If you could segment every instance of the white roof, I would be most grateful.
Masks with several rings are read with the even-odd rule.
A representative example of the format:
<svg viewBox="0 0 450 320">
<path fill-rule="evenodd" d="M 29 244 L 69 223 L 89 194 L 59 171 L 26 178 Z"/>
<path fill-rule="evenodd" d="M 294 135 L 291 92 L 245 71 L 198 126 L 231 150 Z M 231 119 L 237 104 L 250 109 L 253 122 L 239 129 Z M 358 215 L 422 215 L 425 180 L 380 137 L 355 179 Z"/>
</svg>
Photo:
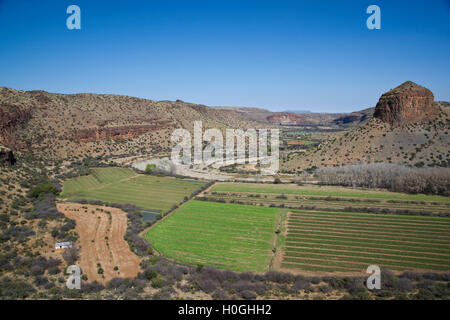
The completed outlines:
<svg viewBox="0 0 450 320">
<path fill-rule="evenodd" d="M 72 244 L 72 242 L 58 242 L 54 245 L 57 246 L 67 246 Z"/>
</svg>

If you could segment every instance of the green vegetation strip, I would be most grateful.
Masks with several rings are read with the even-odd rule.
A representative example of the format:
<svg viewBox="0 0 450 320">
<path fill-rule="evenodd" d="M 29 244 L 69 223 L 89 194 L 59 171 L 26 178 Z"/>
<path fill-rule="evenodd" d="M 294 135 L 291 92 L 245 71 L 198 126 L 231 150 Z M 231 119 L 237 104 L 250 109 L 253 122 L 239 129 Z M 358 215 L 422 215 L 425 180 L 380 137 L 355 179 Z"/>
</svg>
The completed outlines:
<svg viewBox="0 0 450 320">
<path fill-rule="evenodd" d="M 450 197 L 419 194 L 407 194 L 384 191 L 379 191 L 356 189 L 338 187 L 302 186 L 281 184 L 264 184 L 242 183 L 221 183 L 214 186 L 211 191 L 221 192 L 246 193 L 277 194 L 289 194 L 315 196 L 346 197 L 353 198 L 382 199 L 396 199 L 420 201 L 429 201 L 450 202 Z"/>
</svg>

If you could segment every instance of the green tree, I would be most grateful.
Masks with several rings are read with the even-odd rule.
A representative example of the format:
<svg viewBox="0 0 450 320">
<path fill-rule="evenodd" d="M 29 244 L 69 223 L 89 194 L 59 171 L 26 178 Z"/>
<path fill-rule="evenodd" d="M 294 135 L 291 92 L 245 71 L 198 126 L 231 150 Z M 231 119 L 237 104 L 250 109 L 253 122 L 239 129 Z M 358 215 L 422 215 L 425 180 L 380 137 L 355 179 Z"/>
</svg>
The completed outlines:
<svg viewBox="0 0 450 320">
<path fill-rule="evenodd" d="M 156 165 L 154 164 L 147 164 L 145 171 L 145 172 L 149 174 L 152 173 L 153 170 L 156 169 Z"/>
</svg>

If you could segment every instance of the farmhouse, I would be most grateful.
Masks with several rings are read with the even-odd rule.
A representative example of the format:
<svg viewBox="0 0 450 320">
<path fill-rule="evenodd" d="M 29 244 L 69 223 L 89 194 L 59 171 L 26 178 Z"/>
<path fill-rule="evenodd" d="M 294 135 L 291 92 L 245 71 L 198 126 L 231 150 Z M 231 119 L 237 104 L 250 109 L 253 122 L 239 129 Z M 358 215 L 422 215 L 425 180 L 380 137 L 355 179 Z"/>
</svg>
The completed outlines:
<svg viewBox="0 0 450 320">
<path fill-rule="evenodd" d="M 72 242 L 57 242 L 55 245 L 55 249 L 61 249 L 68 248 L 72 247 Z"/>
</svg>

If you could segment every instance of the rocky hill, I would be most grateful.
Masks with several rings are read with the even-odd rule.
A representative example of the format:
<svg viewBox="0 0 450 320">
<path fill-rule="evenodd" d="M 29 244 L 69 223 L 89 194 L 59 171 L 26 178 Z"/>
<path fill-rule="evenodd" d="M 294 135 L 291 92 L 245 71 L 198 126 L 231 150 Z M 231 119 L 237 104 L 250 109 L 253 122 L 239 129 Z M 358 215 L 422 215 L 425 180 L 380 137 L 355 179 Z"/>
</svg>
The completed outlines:
<svg viewBox="0 0 450 320">
<path fill-rule="evenodd" d="M 369 120 L 373 117 L 374 109 L 375 108 L 369 108 L 359 111 L 353 112 L 347 115 L 344 115 L 334 120 L 333 121 L 334 124 L 344 127 L 350 127 L 360 125 L 365 122 Z"/>
<path fill-rule="evenodd" d="M 332 127 L 336 129 L 349 127 L 358 125 L 372 117 L 373 113 L 373 108 L 365 109 L 360 111 L 349 113 L 320 113 L 296 111 L 274 112 L 264 109 L 256 108 L 234 107 L 221 107 L 215 109 L 232 110 L 238 112 L 240 116 L 240 118 L 249 121 L 255 121 L 263 124 L 289 126 L 302 126 L 309 127 L 313 126 Z"/>
<path fill-rule="evenodd" d="M 333 135 L 317 147 L 300 154 L 286 155 L 282 160 L 283 169 L 289 171 L 300 171 L 308 168 L 363 163 L 384 162 L 406 164 L 417 166 L 450 166 L 450 110 L 448 103 L 434 102 L 432 93 L 427 89 L 408 81 L 400 86 L 382 95 L 374 111 L 374 117 L 356 128 Z"/>
<path fill-rule="evenodd" d="M 434 103 L 434 96 L 431 91 L 413 82 L 407 81 L 399 86 L 383 94 L 380 99 L 375 108 L 374 117 L 393 125 L 400 125 L 422 121 L 430 121 L 435 120 L 439 112 L 439 108 Z"/>
<path fill-rule="evenodd" d="M 224 110 L 178 101 L 154 101 L 126 96 L 90 94 L 55 94 L 42 91 L 23 91 L 0 87 L 0 142 L 14 151 L 33 151 L 35 155 L 45 160 L 77 159 L 89 155 L 93 157 L 108 157 L 147 154 L 155 154 L 170 150 L 171 146 L 170 136 L 175 128 L 185 128 L 192 131 L 194 120 L 203 121 L 203 128 L 236 128 L 259 127 L 258 123 L 242 119 L 239 112 L 232 110 Z"/>
</svg>

